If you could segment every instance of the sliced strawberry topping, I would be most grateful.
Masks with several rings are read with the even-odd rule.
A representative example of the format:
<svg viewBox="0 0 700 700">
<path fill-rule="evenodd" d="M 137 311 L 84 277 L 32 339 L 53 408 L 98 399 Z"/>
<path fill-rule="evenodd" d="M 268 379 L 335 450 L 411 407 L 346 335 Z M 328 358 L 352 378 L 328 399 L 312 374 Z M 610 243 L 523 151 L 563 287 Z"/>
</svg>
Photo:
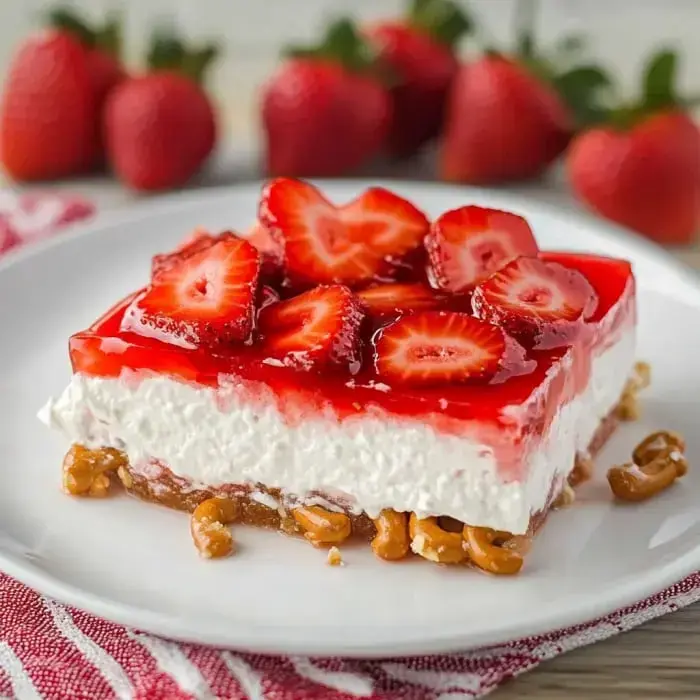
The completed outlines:
<svg viewBox="0 0 700 700">
<path fill-rule="evenodd" d="M 358 292 L 357 296 L 364 305 L 370 315 L 377 317 L 382 317 L 419 311 L 440 308 L 444 300 L 443 296 L 425 285 L 419 284 L 403 284 L 398 283 L 374 286 Z"/>
<path fill-rule="evenodd" d="M 89 331 L 71 336 L 69 343 L 69 351 L 73 372 L 94 376 L 115 378 L 120 376 L 124 369 L 146 369 L 189 381 L 198 381 L 200 373 L 196 365 L 190 360 L 189 354 L 171 346 L 161 345 L 157 348 L 139 345 L 131 341 L 126 334 L 122 337 L 104 336 Z"/>
<path fill-rule="evenodd" d="M 635 281 L 631 265 L 629 261 L 590 254 L 566 252 L 542 251 L 539 256 L 544 261 L 550 263 L 557 263 L 581 273 L 593 287 L 598 297 L 598 306 L 588 321 L 597 321 L 603 318 L 613 305 L 625 294 L 625 290 L 635 286 Z"/>
<path fill-rule="evenodd" d="M 269 230 L 258 221 L 249 229 L 245 237 L 259 252 L 261 257 L 261 273 L 264 278 L 268 279 L 276 277 L 282 269 L 284 260 L 284 247 L 280 241 L 273 237 Z"/>
<path fill-rule="evenodd" d="M 424 241 L 428 252 L 431 276 L 438 287 L 451 292 L 462 292 L 486 278 L 515 258 L 521 256 L 532 256 L 538 254 L 538 248 L 531 229 L 526 220 L 516 214 L 474 206 L 467 206 L 444 213 L 432 224 L 430 232 Z"/>
<path fill-rule="evenodd" d="M 596 309 L 598 302 L 597 294 L 586 278 L 579 272 L 554 262 L 544 262 L 541 258 L 517 258 L 475 288 L 472 300 L 475 316 L 502 326 L 512 335 L 524 343 L 541 348 L 557 347 L 571 342 Z"/>
<path fill-rule="evenodd" d="M 403 317 L 382 329 L 375 336 L 375 367 L 379 376 L 389 381 L 419 385 L 429 385 L 489 379 L 498 373 L 502 366 L 508 350 L 508 341 L 502 329 L 463 313 L 455 312 L 427 311 Z"/>
<path fill-rule="evenodd" d="M 251 332 L 259 268 L 259 255 L 255 248 L 245 241 L 232 235 L 222 238 L 203 250 L 185 256 L 160 272 L 148 289 L 131 304 L 122 321 L 122 330 L 130 331 L 185 347 L 211 346 L 215 347 L 246 339 Z"/>
<path fill-rule="evenodd" d="M 261 285 L 259 288 L 257 298 L 257 306 L 259 311 L 268 306 L 279 301 L 280 301 L 280 295 L 275 289 L 267 285 Z"/>
<path fill-rule="evenodd" d="M 267 306 L 259 313 L 259 329 L 262 335 L 262 351 L 267 357 L 276 359 L 287 365 L 305 369 L 333 364 L 349 367 L 351 371 L 358 371 L 360 350 L 359 331 L 363 316 L 360 303 L 348 288 L 340 285 L 320 286 L 287 300 Z"/>
<path fill-rule="evenodd" d="M 216 242 L 225 238 L 238 238 L 235 234 L 227 231 L 217 235 L 212 234 L 203 229 L 197 229 L 184 240 L 180 244 L 173 252 L 155 255 L 152 260 L 151 271 L 151 279 L 154 280 L 163 272 L 178 265 L 184 260 L 212 246 Z"/>
<path fill-rule="evenodd" d="M 259 218 L 275 237 L 279 237 L 284 243 L 286 273 L 293 285 L 308 286 L 316 283 L 325 284 L 339 283 L 355 287 L 374 281 L 391 279 L 391 271 L 420 246 L 429 226 L 426 216 L 409 202 L 388 190 L 376 187 L 368 189 L 356 199 L 343 206 L 337 207 L 326 199 L 319 190 L 306 182 L 285 178 L 279 178 L 267 184 L 263 191 L 260 205 Z"/>
</svg>

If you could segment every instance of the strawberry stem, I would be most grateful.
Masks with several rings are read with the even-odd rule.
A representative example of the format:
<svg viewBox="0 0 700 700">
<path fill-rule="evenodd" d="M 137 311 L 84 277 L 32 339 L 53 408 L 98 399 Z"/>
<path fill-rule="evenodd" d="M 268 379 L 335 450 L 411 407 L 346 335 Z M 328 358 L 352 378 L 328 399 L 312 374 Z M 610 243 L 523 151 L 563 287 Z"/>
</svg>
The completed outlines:
<svg viewBox="0 0 700 700">
<path fill-rule="evenodd" d="M 121 17 L 116 14 L 110 14 L 102 28 L 97 34 L 96 43 L 101 49 L 116 58 L 121 57 L 122 47 L 122 24 Z"/>
<path fill-rule="evenodd" d="M 642 105 L 645 110 L 652 111 L 674 106 L 678 102 L 675 92 L 675 87 L 678 58 L 675 52 L 668 50 L 663 50 L 652 56 L 646 67 L 643 77 L 642 86 Z"/>
<path fill-rule="evenodd" d="M 99 27 L 92 26 L 73 10 L 67 7 L 58 7 L 48 11 L 47 18 L 49 26 L 69 33 L 86 46 L 92 48 L 98 48 L 118 59 L 121 52 L 121 18 L 115 14 L 110 15 L 103 26 Z"/>
<path fill-rule="evenodd" d="M 195 48 L 188 48 L 183 41 L 173 30 L 161 28 L 154 32 L 147 58 L 147 64 L 150 70 L 154 71 L 167 70 L 178 72 L 199 84 L 203 83 L 206 71 L 220 53 L 218 46 L 211 43 Z"/>
<path fill-rule="evenodd" d="M 514 18 L 517 53 L 521 58 L 528 60 L 534 58 L 535 54 L 535 27 L 537 18 L 539 11 L 539 4 L 538 0 L 518 0 L 515 7 L 515 18 Z"/>
<path fill-rule="evenodd" d="M 678 62 L 678 56 L 674 51 L 664 49 L 654 54 L 649 60 L 644 70 L 641 82 L 641 97 L 638 101 L 621 105 L 610 111 L 607 121 L 620 130 L 628 130 L 655 113 L 667 110 L 678 109 L 691 109 L 698 104 L 697 97 L 687 99 L 679 95 L 676 90 L 676 81 Z"/>
<path fill-rule="evenodd" d="M 584 39 L 578 35 L 570 35 L 563 38 L 555 44 L 554 50 L 548 54 L 538 50 L 535 30 L 540 8 L 539 0 L 517 0 L 514 15 L 515 50 L 514 58 L 521 64 L 537 79 L 553 88 L 570 111 L 575 121 L 575 127 L 579 129 L 610 120 L 610 109 L 607 103 L 609 94 L 612 88 L 612 80 L 604 70 L 593 64 L 576 65 L 573 59 L 578 59 L 585 43 Z"/>
<path fill-rule="evenodd" d="M 473 30 L 473 24 L 470 16 L 452 0 L 412 0 L 408 15 L 408 19 L 411 25 L 432 37 L 437 41 L 449 47 L 454 47 L 462 37 Z"/>
<path fill-rule="evenodd" d="M 328 28 L 320 43 L 306 47 L 291 47 L 284 52 L 288 57 L 324 60 L 335 62 L 354 72 L 375 72 L 377 65 L 377 54 L 370 44 L 362 38 L 354 23 L 349 18 L 341 18 L 332 23 Z"/>
<path fill-rule="evenodd" d="M 602 123 L 608 120 L 610 116 L 610 110 L 606 103 L 607 94 L 612 90 L 612 80 L 606 72 L 597 66 L 593 65 L 582 65 L 566 71 L 554 77 L 552 82 L 559 95 L 572 111 L 576 118 L 577 128 L 581 128 Z"/>
<path fill-rule="evenodd" d="M 65 7 L 58 7 L 49 11 L 48 16 L 48 24 L 52 27 L 65 31 L 71 34 L 81 42 L 88 46 L 93 47 L 95 39 L 95 33 L 72 9 Z"/>
</svg>

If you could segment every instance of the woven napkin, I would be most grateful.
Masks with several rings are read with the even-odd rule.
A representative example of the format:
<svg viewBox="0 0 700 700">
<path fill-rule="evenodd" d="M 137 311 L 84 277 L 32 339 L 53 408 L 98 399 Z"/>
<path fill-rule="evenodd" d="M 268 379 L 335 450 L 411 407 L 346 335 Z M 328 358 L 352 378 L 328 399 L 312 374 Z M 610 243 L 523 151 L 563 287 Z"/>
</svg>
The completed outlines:
<svg viewBox="0 0 700 700">
<path fill-rule="evenodd" d="M 17 193 L 10 190 L 0 190 L 0 254 L 19 246 L 38 241 L 51 236 L 72 223 L 91 216 L 95 211 L 92 204 L 78 196 L 47 192 L 39 192 Z"/>
<path fill-rule="evenodd" d="M 672 587 L 637 604 L 590 623 L 504 645 L 455 654 L 381 660 L 315 659 L 304 657 L 280 657 L 222 651 L 197 645 L 177 643 L 125 628 L 49 600 L 7 576 L 0 574 L 0 695 L 17 700 L 239 700 L 347 700 L 351 698 L 370 698 L 374 700 L 454 700 L 483 697 L 506 681 L 561 653 L 608 638 L 700 599 L 700 574 L 693 574 Z"/>
<path fill-rule="evenodd" d="M 201 646 L 173 642 L 119 626 L 45 598 L 10 577 L 0 573 L 0 696 L 17 700 L 291 700 L 370 698 L 377 700 L 453 700 L 483 697 L 506 681 L 561 653 L 604 639 L 700 600 L 700 574 L 693 574 L 677 584 L 641 602 L 589 623 L 503 645 L 456 654 L 380 660 L 316 659 L 304 657 L 279 657 L 221 651 Z M 17 194 L 0 191 L 0 253 L 32 241 L 40 240 L 93 213 L 92 205 L 78 197 L 57 194 Z"/>
</svg>

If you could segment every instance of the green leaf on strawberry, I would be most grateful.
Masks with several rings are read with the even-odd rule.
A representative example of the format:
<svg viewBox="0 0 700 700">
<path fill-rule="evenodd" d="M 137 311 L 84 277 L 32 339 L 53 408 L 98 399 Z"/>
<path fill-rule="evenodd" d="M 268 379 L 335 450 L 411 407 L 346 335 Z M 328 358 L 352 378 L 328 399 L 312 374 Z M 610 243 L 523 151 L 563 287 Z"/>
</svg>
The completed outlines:
<svg viewBox="0 0 700 700">
<path fill-rule="evenodd" d="M 607 117 L 609 112 L 608 108 L 604 106 L 604 95 L 610 91 L 612 84 L 610 76 L 599 67 L 592 65 L 586 65 L 573 68 L 553 77 L 552 81 L 555 88 L 563 99 L 574 113 L 579 128 L 604 121 Z"/>
<path fill-rule="evenodd" d="M 659 112 L 678 110 L 683 111 L 695 106 L 695 102 L 692 98 L 688 99 L 678 94 L 676 85 L 678 62 L 678 56 L 674 51 L 663 49 L 653 54 L 649 60 L 644 70 L 641 83 L 641 96 L 636 102 L 624 103 L 609 111 L 607 121 L 617 127 L 624 130 L 634 127 L 638 123 Z"/>
<path fill-rule="evenodd" d="M 653 56 L 647 66 L 643 79 L 643 101 L 644 109 L 652 111 L 676 105 L 677 101 L 675 93 L 675 85 L 677 70 L 677 56 L 675 52 L 663 50 Z"/>
<path fill-rule="evenodd" d="M 536 44 L 534 28 L 537 11 L 537 0 L 520 0 L 516 3 L 515 12 L 515 27 L 517 54 L 526 62 L 533 60 L 536 54 L 535 47 Z"/>
<path fill-rule="evenodd" d="M 92 46 L 94 37 L 94 33 L 80 17 L 72 10 L 68 8 L 60 7 L 50 11 L 48 15 L 49 25 L 55 28 L 64 30 L 71 34 L 88 46 Z"/>
<path fill-rule="evenodd" d="M 121 18 L 115 14 L 111 14 L 101 27 L 92 26 L 75 11 L 68 7 L 58 7 L 49 11 L 47 16 L 49 26 L 65 31 L 75 37 L 85 46 L 91 48 L 97 48 L 117 59 L 121 56 L 122 41 Z"/>
<path fill-rule="evenodd" d="M 110 14 L 102 28 L 99 32 L 97 38 L 97 45 L 104 51 L 117 58 L 121 56 L 123 40 L 122 37 L 122 25 L 121 18 L 115 14 Z"/>
<path fill-rule="evenodd" d="M 196 47 L 189 47 L 177 33 L 170 28 L 162 27 L 153 32 L 151 44 L 147 57 L 147 65 L 152 71 L 169 70 L 177 72 L 188 77 L 198 84 L 203 83 L 205 72 L 221 52 L 217 44 L 209 43 Z"/>
<path fill-rule="evenodd" d="M 352 20 L 345 18 L 341 18 L 332 23 L 328 28 L 320 43 L 310 46 L 295 46 L 288 49 L 285 53 L 288 57 L 326 60 L 338 63 L 350 71 L 360 73 L 375 72 L 377 68 L 377 51 L 361 36 Z"/>
<path fill-rule="evenodd" d="M 455 46 L 459 40 L 473 29 L 473 23 L 470 16 L 456 3 L 451 0 L 412 0 L 408 15 L 409 23 L 414 27 L 423 31 L 439 42 L 451 47 Z"/>
<path fill-rule="evenodd" d="M 593 64 L 578 65 L 559 72 L 554 62 L 544 57 L 535 57 L 523 62 L 535 76 L 552 86 L 573 115 L 576 129 L 579 130 L 588 126 L 605 121 L 609 113 L 609 96 L 613 83 L 608 73 L 602 68 Z"/>
<path fill-rule="evenodd" d="M 515 20 L 516 50 L 515 57 L 522 64 L 537 78 L 553 87 L 574 116 L 576 130 L 605 119 L 609 113 L 604 100 L 613 82 L 603 69 L 591 64 L 572 64 L 572 58 L 578 58 L 585 44 L 584 38 L 578 35 L 573 35 L 565 37 L 555 44 L 553 52 L 543 52 L 539 50 L 535 36 L 535 27 L 538 8 L 538 0 L 519 0 L 516 5 Z"/>
</svg>

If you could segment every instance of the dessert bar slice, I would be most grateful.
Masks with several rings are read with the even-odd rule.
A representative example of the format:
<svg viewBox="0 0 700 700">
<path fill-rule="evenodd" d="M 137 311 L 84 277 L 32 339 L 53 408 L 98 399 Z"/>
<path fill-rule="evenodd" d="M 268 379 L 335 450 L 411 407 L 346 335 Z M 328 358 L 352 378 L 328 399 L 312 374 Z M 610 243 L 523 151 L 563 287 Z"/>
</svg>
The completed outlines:
<svg viewBox="0 0 700 700">
<path fill-rule="evenodd" d="M 532 535 L 570 482 L 580 480 L 586 464 L 614 430 L 618 405 L 635 366 L 635 282 L 628 262 L 597 256 L 539 250 L 527 222 L 517 215 L 469 206 L 446 213 L 431 223 L 413 204 L 380 187 L 338 208 L 308 183 L 280 178 L 264 187 L 253 245 L 234 233 L 199 234 L 175 252 L 155 257 L 150 285 L 121 301 L 88 329 L 69 339 L 73 378 L 63 393 L 44 408 L 42 420 L 63 432 L 73 445 L 64 462 L 64 488 L 75 495 L 102 495 L 116 474 L 126 490 L 148 501 L 194 512 L 193 534 L 202 554 L 216 556 L 230 551 L 230 534 L 220 526 L 233 520 L 304 535 L 318 546 L 336 546 L 349 537 L 367 538 L 380 558 L 398 559 L 413 553 L 443 564 L 469 562 L 495 573 L 515 573 L 522 564 L 522 537 Z"/>
</svg>

